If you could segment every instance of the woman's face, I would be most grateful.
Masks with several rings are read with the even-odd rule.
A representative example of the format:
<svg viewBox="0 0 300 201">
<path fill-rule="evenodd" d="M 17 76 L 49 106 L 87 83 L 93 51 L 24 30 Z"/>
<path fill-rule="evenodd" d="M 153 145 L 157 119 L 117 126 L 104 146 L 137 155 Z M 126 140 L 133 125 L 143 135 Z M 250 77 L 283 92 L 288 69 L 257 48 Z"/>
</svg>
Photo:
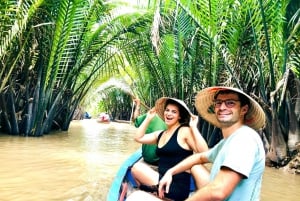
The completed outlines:
<svg viewBox="0 0 300 201">
<path fill-rule="evenodd" d="M 166 124 L 168 125 L 172 125 L 178 123 L 180 118 L 181 118 L 180 115 L 179 109 L 177 105 L 169 103 L 166 107 L 164 111 L 164 119 Z"/>
</svg>

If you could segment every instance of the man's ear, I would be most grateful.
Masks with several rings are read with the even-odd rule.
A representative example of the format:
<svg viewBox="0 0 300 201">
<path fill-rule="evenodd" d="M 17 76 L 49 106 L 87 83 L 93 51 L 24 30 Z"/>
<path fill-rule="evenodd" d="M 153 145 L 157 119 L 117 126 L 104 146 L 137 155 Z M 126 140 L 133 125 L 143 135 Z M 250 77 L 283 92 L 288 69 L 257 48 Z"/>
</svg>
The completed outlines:
<svg viewBox="0 0 300 201">
<path fill-rule="evenodd" d="M 245 115 L 248 111 L 249 107 L 248 105 L 244 105 L 241 109 L 241 115 Z"/>
</svg>

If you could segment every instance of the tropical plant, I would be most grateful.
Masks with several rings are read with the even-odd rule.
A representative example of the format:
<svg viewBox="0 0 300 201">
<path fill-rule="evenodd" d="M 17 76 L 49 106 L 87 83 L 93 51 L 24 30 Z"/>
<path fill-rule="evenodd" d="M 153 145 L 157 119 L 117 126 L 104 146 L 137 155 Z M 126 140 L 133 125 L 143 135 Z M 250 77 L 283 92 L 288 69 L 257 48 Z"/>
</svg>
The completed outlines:
<svg viewBox="0 0 300 201">
<path fill-rule="evenodd" d="M 150 20 L 147 16 L 143 18 L 142 12 L 121 13 L 114 4 L 105 4 L 101 1 L 60 0 L 50 1 L 28 1 L 9 1 L 1 7 L 1 65 L 1 122 L 2 130 L 11 134 L 20 134 L 28 136 L 40 136 L 49 132 L 53 129 L 67 130 L 75 110 L 99 77 L 109 77 L 118 72 L 118 65 L 122 65 L 124 54 L 120 53 L 127 46 L 131 46 L 130 41 L 126 42 L 124 35 L 127 32 L 131 33 L 137 31 L 133 28 Z"/>
<path fill-rule="evenodd" d="M 182 83 L 181 88 L 186 87 L 195 91 L 204 87 L 215 85 L 235 86 L 251 94 L 265 109 L 268 119 L 267 125 L 262 134 L 266 141 L 266 147 L 268 151 L 268 159 L 277 164 L 284 165 L 289 159 L 290 155 L 295 149 L 295 144 L 300 141 L 299 124 L 299 111 L 298 117 L 294 118 L 299 99 L 299 85 L 295 74 L 299 71 L 299 56 L 294 53 L 299 51 L 297 45 L 299 38 L 299 1 L 275 1 L 271 0 L 261 1 L 247 0 L 237 1 L 233 0 L 211 1 L 170 0 L 159 3 L 160 14 L 163 18 L 160 22 L 161 33 L 160 40 L 161 46 L 165 53 L 164 44 L 170 49 L 175 58 L 172 62 L 166 60 L 164 63 L 173 65 L 174 60 L 177 66 L 185 65 L 181 69 L 195 69 L 187 77 L 183 76 L 187 81 Z M 203 124 L 202 133 L 208 133 L 208 138 L 218 131 Z M 284 77 L 284 83 L 291 83 L 274 95 L 280 89 L 275 85 Z M 185 64 L 189 63 L 189 58 L 200 59 L 191 66 Z M 195 79 L 192 86 L 188 87 L 189 79 Z M 176 75 L 182 75 L 178 69 L 171 72 L 176 72 Z M 293 132 L 287 132 L 289 126 L 293 127 Z M 287 146 L 288 138 L 292 143 Z M 285 118 L 288 113 L 290 118 Z M 292 119 L 298 119 L 294 123 Z M 288 96 L 293 97 L 288 100 Z M 161 63 L 165 60 L 161 59 Z M 196 58 L 195 53 L 198 53 Z"/>
<path fill-rule="evenodd" d="M 0 15 L 0 47 L 1 71 L 0 103 L 1 129 L 6 133 L 39 136 L 56 129 L 67 130 L 76 110 L 92 100 L 90 94 L 102 96 L 101 106 L 119 118 L 124 114 L 128 120 L 131 107 L 130 102 L 132 97 L 138 96 L 146 106 L 153 106 L 156 99 L 162 96 L 170 96 L 182 99 L 192 108 L 194 103 L 194 96 L 197 91 L 205 87 L 216 85 L 235 86 L 247 92 L 263 106 L 268 119 L 266 127 L 260 132 L 265 142 L 269 161 L 278 165 L 285 165 L 295 153 L 296 145 L 300 138 L 299 125 L 300 120 L 299 47 L 300 2 L 296 0 L 170 0 L 148 0 L 147 5 L 143 2 L 137 7 L 126 10 L 121 2 L 113 1 L 109 2 L 98 0 L 91 1 L 71 0 L 18 0 L 1 2 Z M 212 147 L 219 138 L 219 130 L 201 119 L 201 131 Z M 98 88 L 113 77 L 118 79 L 122 78 L 128 91 L 116 86 L 100 92 Z"/>
</svg>

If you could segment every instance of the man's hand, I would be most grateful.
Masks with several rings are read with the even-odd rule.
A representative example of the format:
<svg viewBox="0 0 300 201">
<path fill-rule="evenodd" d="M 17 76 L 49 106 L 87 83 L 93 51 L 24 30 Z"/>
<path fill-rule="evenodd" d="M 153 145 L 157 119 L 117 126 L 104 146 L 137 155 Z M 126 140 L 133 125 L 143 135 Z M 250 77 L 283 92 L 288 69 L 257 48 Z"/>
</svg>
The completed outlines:
<svg viewBox="0 0 300 201">
<path fill-rule="evenodd" d="M 138 98 L 136 98 L 133 100 L 136 106 L 140 106 L 140 99 Z"/>
<path fill-rule="evenodd" d="M 164 198 L 164 193 L 168 193 L 169 191 L 170 185 L 172 181 L 172 174 L 169 173 L 169 171 L 167 171 L 160 181 L 159 183 L 159 187 L 158 191 L 159 195 L 160 198 Z"/>
</svg>

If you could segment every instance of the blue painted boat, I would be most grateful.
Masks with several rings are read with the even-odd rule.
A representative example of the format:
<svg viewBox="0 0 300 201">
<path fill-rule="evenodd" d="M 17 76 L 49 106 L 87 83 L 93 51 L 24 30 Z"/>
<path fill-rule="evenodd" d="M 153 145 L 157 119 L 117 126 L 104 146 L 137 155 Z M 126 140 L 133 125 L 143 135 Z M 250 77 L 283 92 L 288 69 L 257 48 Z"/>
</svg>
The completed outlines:
<svg viewBox="0 0 300 201">
<path fill-rule="evenodd" d="M 136 184 L 134 180 L 131 175 L 130 171 L 130 167 L 139 160 L 141 159 L 142 155 L 142 151 L 143 150 L 139 149 L 133 153 L 121 166 L 117 173 L 117 174 L 112 183 L 107 196 L 107 201 L 120 201 L 120 197 L 124 189 L 122 189 L 122 185 L 124 182 L 132 189 L 136 187 Z M 125 196 L 123 200 L 126 200 L 126 195 Z M 126 194 L 127 194 L 130 193 L 126 191 Z"/>
<path fill-rule="evenodd" d="M 139 149 L 133 153 L 121 166 L 118 171 L 112 183 L 107 196 L 107 201 L 126 201 L 127 198 L 136 191 L 138 190 L 137 185 L 132 176 L 130 171 L 130 167 L 131 167 L 138 161 L 142 158 L 142 151 L 143 150 Z M 193 177 L 191 177 L 191 184 L 190 189 L 191 193 L 194 192 L 195 188 L 195 183 Z"/>
</svg>

